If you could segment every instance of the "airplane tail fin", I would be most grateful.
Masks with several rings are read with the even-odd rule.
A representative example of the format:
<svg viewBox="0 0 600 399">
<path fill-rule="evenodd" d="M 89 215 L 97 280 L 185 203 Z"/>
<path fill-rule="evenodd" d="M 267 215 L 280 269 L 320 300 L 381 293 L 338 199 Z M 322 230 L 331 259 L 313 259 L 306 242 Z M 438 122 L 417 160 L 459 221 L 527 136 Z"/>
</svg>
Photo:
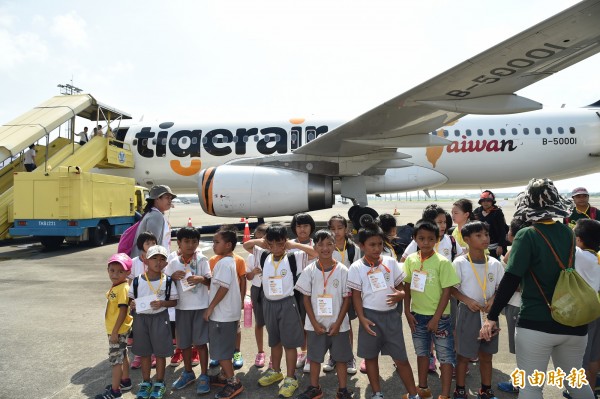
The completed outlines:
<svg viewBox="0 0 600 399">
<path fill-rule="evenodd" d="M 594 103 L 587 106 L 584 108 L 600 108 L 600 100 L 599 100 Z"/>
</svg>

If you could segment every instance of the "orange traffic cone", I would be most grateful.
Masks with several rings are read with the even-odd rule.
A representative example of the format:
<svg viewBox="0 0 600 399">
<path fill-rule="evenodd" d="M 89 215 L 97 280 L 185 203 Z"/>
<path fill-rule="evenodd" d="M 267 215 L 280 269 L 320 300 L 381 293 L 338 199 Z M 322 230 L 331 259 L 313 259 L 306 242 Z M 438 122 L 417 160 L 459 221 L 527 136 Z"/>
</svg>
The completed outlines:
<svg viewBox="0 0 600 399">
<path fill-rule="evenodd" d="M 190 216 L 188 219 L 188 221 L 187 226 L 189 227 L 193 227 L 192 221 Z"/>
<path fill-rule="evenodd" d="M 251 239 L 250 234 L 250 230 L 248 222 L 248 219 L 245 219 L 245 223 L 243 239 L 243 243 L 244 243 Z"/>
<path fill-rule="evenodd" d="M 393 214 L 394 215 L 400 215 L 400 214 L 397 209 L 398 208 L 395 208 Z"/>
</svg>

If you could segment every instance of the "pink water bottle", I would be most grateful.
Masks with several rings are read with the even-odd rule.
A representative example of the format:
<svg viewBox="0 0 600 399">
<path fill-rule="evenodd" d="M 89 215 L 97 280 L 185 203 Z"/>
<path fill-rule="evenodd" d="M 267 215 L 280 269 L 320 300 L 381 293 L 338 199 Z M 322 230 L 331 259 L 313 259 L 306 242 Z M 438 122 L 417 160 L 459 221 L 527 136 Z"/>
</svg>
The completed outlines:
<svg viewBox="0 0 600 399">
<path fill-rule="evenodd" d="M 252 326 L 252 309 L 253 311 L 252 302 L 250 296 L 246 295 L 244 301 L 244 327 L 247 328 L 251 328 Z"/>
</svg>

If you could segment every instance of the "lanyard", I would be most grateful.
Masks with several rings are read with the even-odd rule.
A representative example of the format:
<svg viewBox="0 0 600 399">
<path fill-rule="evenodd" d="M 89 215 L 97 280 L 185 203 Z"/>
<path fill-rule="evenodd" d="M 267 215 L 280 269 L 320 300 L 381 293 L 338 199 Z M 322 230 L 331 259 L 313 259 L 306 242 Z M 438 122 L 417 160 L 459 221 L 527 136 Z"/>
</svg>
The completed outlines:
<svg viewBox="0 0 600 399">
<path fill-rule="evenodd" d="M 340 250 L 336 245 L 336 250 L 340 253 L 341 257 L 341 262 L 344 263 L 346 247 L 347 247 L 347 241 L 345 238 L 344 242 L 344 246 L 342 250 Z"/>
<path fill-rule="evenodd" d="M 487 301 L 486 288 L 487 284 L 488 264 L 488 260 L 487 256 L 484 255 L 485 260 L 484 277 L 484 281 L 482 285 L 482 283 L 472 261 L 470 254 L 468 254 L 468 258 L 472 269 L 474 273 L 478 283 L 482 291 L 485 305 L 487 306 Z"/>
<path fill-rule="evenodd" d="M 375 272 L 375 263 L 370 263 L 372 262 L 368 261 L 366 257 L 363 257 L 363 261 L 370 266 L 370 271 L 366 274 L 371 274 Z M 381 258 L 379 258 L 377 262 L 378 262 L 377 266 L 377 270 L 379 270 L 379 267 L 382 266 L 386 271 L 386 272 L 390 273 L 390 269 L 383 264 Z"/>
<path fill-rule="evenodd" d="M 334 260 L 335 263 L 334 264 L 332 269 L 326 279 L 325 275 L 324 266 L 322 265 L 320 260 L 319 259 L 318 263 L 322 272 L 323 276 L 324 285 L 323 294 L 327 293 L 326 292 L 326 288 L 329 278 L 333 275 L 336 268 L 338 262 Z"/>
<path fill-rule="evenodd" d="M 419 255 L 421 264 L 419 271 L 422 271 L 424 266 L 424 262 L 430 258 L 436 253 L 435 251 L 431 254 L 425 258 L 422 257 L 422 255 L 421 251 L 419 251 Z"/>
<path fill-rule="evenodd" d="M 155 290 L 153 285 L 150 281 L 147 275 L 147 272 L 144 273 L 144 274 L 148 285 L 151 290 L 156 296 L 158 299 L 158 294 L 160 290 L 161 285 L 162 283 L 163 275 L 162 272 L 160 276 L 158 288 Z"/>
<path fill-rule="evenodd" d="M 385 245 L 388 247 L 392 254 L 392 257 L 397 260 L 396 254 L 395 250 L 394 250 L 392 245 L 386 242 L 385 241 Z"/>
<path fill-rule="evenodd" d="M 574 209 L 578 212 L 577 213 L 585 215 L 587 218 L 591 219 L 591 218 L 588 214 L 587 212 L 589 211 L 590 207 L 589 203 L 588 206 L 585 211 L 582 212 L 580 211 L 576 208 Z"/>
<path fill-rule="evenodd" d="M 275 263 L 274 256 L 275 255 L 271 254 L 271 262 L 273 263 L 274 269 L 274 275 L 277 275 L 277 271 L 279 266 L 283 259 L 287 256 L 287 252 L 285 252 L 283 256 L 280 258 L 279 262 Z"/>
</svg>

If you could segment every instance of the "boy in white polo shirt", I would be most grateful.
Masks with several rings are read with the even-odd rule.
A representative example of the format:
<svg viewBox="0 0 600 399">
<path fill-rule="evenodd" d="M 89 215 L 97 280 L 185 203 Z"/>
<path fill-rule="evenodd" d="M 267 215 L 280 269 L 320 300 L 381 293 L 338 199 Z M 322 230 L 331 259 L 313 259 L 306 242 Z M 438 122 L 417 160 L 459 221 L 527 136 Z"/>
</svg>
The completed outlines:
<svg viewBox="0 0 600 399">
<path fill-rule="evenodd" d="M 243 246 L 248 252 L 252 252 L 259 261 L 262 271 L 263 303 L 263 312 L 268 333 L 273 367 L 268 369 L 257 383 L 262 386 L 268 386 L 276 383 L 284 379 L 281 369 L 281 360 L 285 349 L 287 375 L 282 386 L 279 391 L 279 397 L 289 398 L 293 395 L 298 386 L 295 374 L 298 347 L 302 346 L 304 339 L 303 326 L 294 294 L 294 288 L 297 277 L 303 270 L 307 262 L 307 255 L 312 258 L 317 256 L 317 252 L 309 246 L 287 240 L 287 234 L 286 227 L 282 225 L 270 225 L 263 239 L 248 240 Z M 288 250 L 294 248 L 302 250 L 289 255 Z"/>
<path fill-rule="evenodd" d="M 329 350 L 336 367 L 339 388 L 336 397 L 338 399 L 351 399 L 352 395 L 347 389 L 347 363 L 353 357 L 349 334 L 350 325 L 347 313 L 350 302 L 350 292 L 347 286 L 347 278 L 348 270 L 346 266 L 332 258 L 335 248 L 335 240 L 332 233 L 327 230 L 320 230 L 315 235 L 315 248 L 319 255 L 318 259 L 305 268 L 296 285 L 296 289 L 304 295 L 304 301 L 306 312 L 305 328 L 308 338 L 308 359 L 310 359 L 310 386 L 296 399 L 310 399 L 321 398 L 323 394 L 319 384 L 319 375 L 325 354 Z"/>
<path fill-rule="evenodd" d="M 210 285 L 211 274 L 207 259 L 201 252 L 197 252 L 200 235 L 198 231 L 191 227 L 184 227 L 177 232 L 178 256 L 171 260 L 165 270 L 165 274 L 170 276 L 176 284 L 179 295 L 179 300 L 175 309 L 176 313 L 176 327 L 177 346 L 182 349 L 183 356 L 184 370 L 179 378 L 173 384 L 173 388 L 179 390 L 193 383 L 196 379 L 192 366 L 192 352 L 194 346 L 197 350 L 200 358 L 201 374 L 198 379 L 197 386 L 197 394 L 204 394 L 210 392 L 210 381 L 207 374 L 208 364 L 208 325 L 203 318 L 209 300 L 208 285 Z"/>
</svg>

